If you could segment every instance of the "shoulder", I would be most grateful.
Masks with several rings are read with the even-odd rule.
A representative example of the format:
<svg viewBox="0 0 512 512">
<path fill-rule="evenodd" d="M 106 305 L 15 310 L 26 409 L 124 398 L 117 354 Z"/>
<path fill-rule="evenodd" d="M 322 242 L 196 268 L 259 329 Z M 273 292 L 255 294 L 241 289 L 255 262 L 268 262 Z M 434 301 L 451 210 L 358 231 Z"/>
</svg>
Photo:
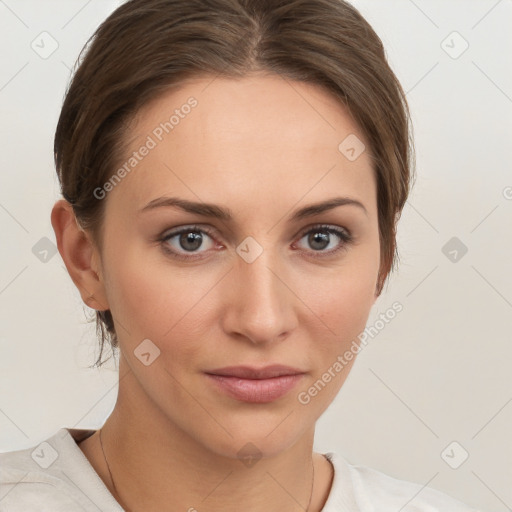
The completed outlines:
<svg viewBox="0 0 512 512">
<path fill-rule="evenodd" d="M 62 480 L 52 471 L 45 471 L 45 467 L 49 468 L 57 453 L 50 438 L 37 446 L 0 454 L 0 510 L 7 512 L 11 512 L 39 510 L 43 511 L 58 510 L 65 510 L 61 507 L 67 507 L 69 511 L 82 510 L 67 493 Z"/>
<path fill-rule="evenodd" d="M 63 428 L 44 441 L 32 447 L 0 454 L 0 511 L 5 512 L 55 512 L 60 511 L 73 512 L 95 510 L 106 510 L 119 511 L 120 507 L 115 507 L 115 501 L 76 443 L 76 437 L 87 434 L 92 431 L 77 429 L 67 429 Z"/>
<path fill-rule="evenodd" d="M 356 510 L 362 510 L 370 512 L 395 512 L 399 509 L 403 512 L 433 512 L 450 510 L 450 512 L 478 512 L 478 511 L 441 492 L 418 483 L 397 479 L 372 468 L 350 464 L 339 454 L 330 452 L 324 455 L 332 462 L 334 469 L 334 477 L 330 494 L 323 512 L 334 512 L 340 510 L 349 510 L 351 506 Z"/>
</svg>

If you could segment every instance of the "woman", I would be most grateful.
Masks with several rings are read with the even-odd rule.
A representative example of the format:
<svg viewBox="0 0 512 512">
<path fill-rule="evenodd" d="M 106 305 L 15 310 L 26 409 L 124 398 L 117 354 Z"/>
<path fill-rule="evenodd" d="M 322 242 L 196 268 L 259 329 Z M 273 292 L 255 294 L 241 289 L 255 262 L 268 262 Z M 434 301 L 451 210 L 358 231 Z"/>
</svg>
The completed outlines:
<svg viewBox="0 0 512 512">
<path fill-rule="evenodd" d="M 67 91 L 55 137 L 56 166 L 64 199 L 55 203 L 51 218 L 61 256 L 86 305 L 96 310 L 100 341 L 120 350 L 119 393 L 113 412 L 99 431 L 63 428 L 40 446 L 2 455 L 2 510 L 203 511 L 392 511 L 471 510 L 444 494 L 346 462 L 341 455 L 313 453 L 315 423 L 338 393 L 355 359 L 345 357 L 364 328 L 371 308 L 381 292 L 395 261 L 395 227 L 410 190 L 412 151 L 407 104 L 402 89 L 386 61 L 380 39 L 355 8 L 340 0 L 132 0 L 119 7 L 98 29 Z"/>
</svg>

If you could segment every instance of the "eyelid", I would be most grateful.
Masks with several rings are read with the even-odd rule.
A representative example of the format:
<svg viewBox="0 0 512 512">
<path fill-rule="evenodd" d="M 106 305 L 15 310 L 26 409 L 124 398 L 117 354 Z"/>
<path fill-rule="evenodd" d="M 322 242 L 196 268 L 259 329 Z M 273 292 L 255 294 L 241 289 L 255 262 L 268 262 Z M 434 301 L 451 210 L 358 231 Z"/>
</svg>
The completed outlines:
<svg viewBox="0 0 512 512">
<path fill-rule="evenodd" d="M 217 230 L 208 225 L 190 224 L 188 225 L 178 226 L 169 230 L 164 231 L 162 235 L 159 236 L 159 241 L 171 238 L 176 235 L 188 231 L 193 231 L 204 232 L 214 239 L 217 235 Z M 312 230 L 317 229 L 322 229 L 334 231 L 341 231 L 348 237 L 346 238 L 353 237 L 351 231 L 345 227 L 322 223 L 316 223 L 302 228 L 294 237 L 294 239 L 298 237 L 301 238 Z"/>
<path fill-rule="evenodd" d="M 341 232 L 347 236 L 347 238 L 352 237 L 352 234 L 350 230 L 342 226 L 335 225 L 333 224 L 317 223 L 308 226 L 302 229 L 297 236 L 302 237 L 311 231 L 316 229 L 320 230 L 322 229 L 330 231 L 336 231 Z"/>
<path fill-rule="evenodd" d="M 191 225 L 185 225 L 170 229 L 166 231 L 159 237 L 159 241 L 167 241 L 172 238 L 180 234 L 190 232 L 194 232 L 205 233 L 217 243 L 217 234 L 215 229 L 209 226 L 202 226 L 193 224 Z"/>
</svg>

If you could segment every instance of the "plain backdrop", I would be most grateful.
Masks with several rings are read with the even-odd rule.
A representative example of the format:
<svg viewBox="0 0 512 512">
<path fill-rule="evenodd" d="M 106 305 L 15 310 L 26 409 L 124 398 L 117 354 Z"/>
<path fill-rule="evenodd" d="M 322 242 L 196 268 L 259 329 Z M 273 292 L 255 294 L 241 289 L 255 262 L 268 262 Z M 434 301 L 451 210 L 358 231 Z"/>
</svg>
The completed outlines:
<svg viewBox="0 0 512 512">
<path fill-rule="evenodd" d="M 399 223 L 400 267 L 371 312 L 369 326 L 397 300 L 404 310 L 374 336 L 360 355 L 340 394 L 318 423 L 315 450 L 340 452 L 352 463 L 373 467 L 393 476 L 434 487 L 484 511 L 512 510 L 512 383 L 510 365 L 512 358 L 512 61 L 512 0 L 359 0 L 354 2 L 382 38 L 391 64 L 407 92 L 412 112 L 417 153 L 417 182 Z M 97 355 L 94 325 L 85 320 L 92 313 L 83 304 L 55 248 L 49 212 L 60 195 L 53 165 L 53 136 L 70 71 L 86 39 L 120 2 L 112 0 L 1 0 L 0 5 L 0 177 L 0 234 L 0 452 L 33 446 L 63 427 L 99 428 L 110 412 L 116 399 L 117 375 L 113 363 L 100 370 L 87 369 Z"/>
</svg>

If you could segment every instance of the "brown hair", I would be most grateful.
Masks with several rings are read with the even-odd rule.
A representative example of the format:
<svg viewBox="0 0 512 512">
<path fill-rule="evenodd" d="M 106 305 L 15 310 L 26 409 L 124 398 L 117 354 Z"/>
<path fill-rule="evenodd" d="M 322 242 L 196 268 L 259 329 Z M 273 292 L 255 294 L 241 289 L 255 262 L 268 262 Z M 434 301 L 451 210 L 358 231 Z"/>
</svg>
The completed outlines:
<svg viewBox="0 0 512 512">
<path fill-rule="evenodd" d="M 55 163 L 63 197 L 71 204 L 79 224 L 90 233 L 100 250 L 104 203 L 95 196 L 94 190 L 106 183 L 113 174 L 126 146 L 130 123 L 139 109 L 165 91 L 191 77 L 213 74 L 235 79 L 257 71 L 274 73 L 290 79 L 320 85 L 346 105 L 370 144 L 376 175 L 381 264 L 378 287 L 379 294 L 398 257 L 396 245 L 396 225 L 408 196 L 412 174 L 413 145 L 409 112 L 405 95 L 398 80 L 388 65 L 382 41 L 354 6 L 342 0 L 130 0 L 114 11 L 98 28 L 86 44 L 79 57 L 75 74 L 68 88 L 56 130 L 54 144 Z M 96 310 L 96 324 L 100 345 L 99 366 L 105 342 L 116 348 L 118 343 L 111 312 Z"/>
</svg>

